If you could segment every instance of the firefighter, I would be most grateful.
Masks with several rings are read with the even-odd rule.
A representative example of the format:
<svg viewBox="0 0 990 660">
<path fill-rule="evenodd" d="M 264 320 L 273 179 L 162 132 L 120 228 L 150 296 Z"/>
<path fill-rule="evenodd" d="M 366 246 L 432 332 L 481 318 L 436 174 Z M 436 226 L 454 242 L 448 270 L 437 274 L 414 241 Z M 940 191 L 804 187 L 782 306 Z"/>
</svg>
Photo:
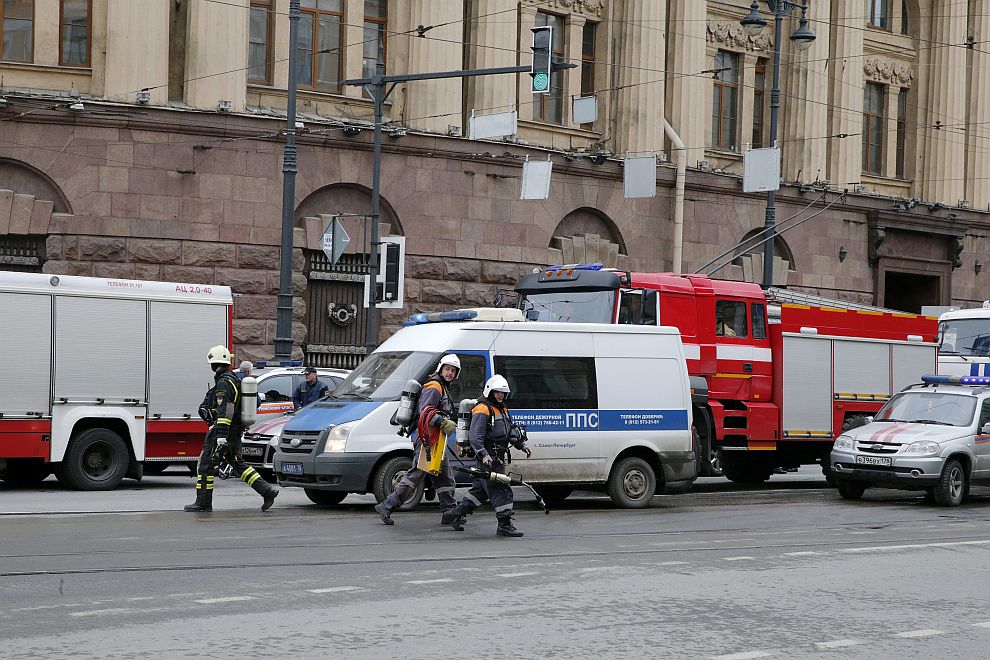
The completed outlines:
<svg viewBox="0 0 990 660">
<path fill-rule="evenodd" d="M 433 486 L 443 513 L 453 509 L 455 505 L 454 493 L 455 483 L 453 472 L 445 455 L 441 463 L 439 475 L 431 475 L 417 467 L 420 455 L 429 439 L 419 437 L 419 426 L 442 431 L 448 438 L 456 431 L 456 424 L 453 420 L 455 412 L 449 393 L 449 386 L 457 377 L 461 368 L 459 358 L 454 353 L 442 356 L 435 373 L 429 376 L 420 393 L 416 410 L 419 423 L 413 435 L 413 441 L 415 449 L 411 469 L 404 474 L 395 488 L 375 509 L 385 525 L 394 525 L 390 513 L 408 499 L 428 476 L 432 476 Z"/>
<path fill-rule="evenodd" d="M 486 382 L 482 396 L 472 410 L 469 438 L 478 468 L 486 472 L 504 473 L 510 444 L 530 457 L 533 453 L 525 444 L 524 435 L 513 425 L 506 403 L 510 390 L 508 382 L 503 376 L 495 374 Z M 510 486 L 487 479 L 476 478 L 467 494 L 456 507 L 443 515 L 443 523 L 448 524 L 463 524 L 465 516 L 472 512 L 489 500 L 497 516 L 497 536 L 520 537 L 524 535 L 512 524 L 513 508 L 513 493 Z"/>
<path fill-rule="evenodd" d="M 231 356 L 226 346 L 215 346 L 209 350 L 207 358 L 215 376 L 215 383 L 200 408 L 200 414 L 210 425 L 197 468 L 196 501 L 184 507 L 184 511 L 199 512 L 212 511 L 212 498 L 215 478 L 222 469 L 236 475 L 263 497 L 262 511 L 269 510 L 278 494 L 278 489 L 265 481 L 255 469 L 246 465 L 241 458 L 241 436 L 244 430 L 241 418 L 241 380 L 230 370 Z"/>
</svg>

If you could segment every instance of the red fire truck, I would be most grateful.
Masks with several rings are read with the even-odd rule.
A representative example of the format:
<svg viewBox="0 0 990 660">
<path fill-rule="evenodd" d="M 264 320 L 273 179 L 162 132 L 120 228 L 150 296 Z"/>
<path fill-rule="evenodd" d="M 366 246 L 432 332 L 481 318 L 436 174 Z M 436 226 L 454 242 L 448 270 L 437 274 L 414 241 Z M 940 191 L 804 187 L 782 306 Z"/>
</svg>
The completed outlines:
<svg viewBox="0 0 990 660">
<path fill-rule="evenodd" d="M 229 287 L 8 272 L 0 275 L 0 344 L 5 352 L 0 380 L 0 479 L 14 485 L 32 485 L 54 471 L 60 482 L 81 490 L 114 489 L 125 476 L 140 478 L 144 469 L 151 473 L 171 463 L 195 463 L 207 429 L 196 410 L 213 378 L 205 357 L 211 345 L 228 344 L 231 336 L 232 298 Z"/>
<path fill-rule="evenodd" d="M 694 429 L 701 476 L 722 473 L 735 482 L 763 482 L 778 468 L 821 462 L 826 477 L 831 477 L 827 459 L 833 440 L 845 429 L 864 423 L 893 393 L 935 371 L 937 319 L 870 308 L 851 309 L 833 305 L 784 302 L 780 291 L 771 300 L 757 284 L 710 279 L 706 276 L 622 272 L 593 264 L 549 268 L 523 277 L 516 285 L 519 306 L 531 320 L 676 326 L 680 329 L 692 382 Z"/>
</svg>

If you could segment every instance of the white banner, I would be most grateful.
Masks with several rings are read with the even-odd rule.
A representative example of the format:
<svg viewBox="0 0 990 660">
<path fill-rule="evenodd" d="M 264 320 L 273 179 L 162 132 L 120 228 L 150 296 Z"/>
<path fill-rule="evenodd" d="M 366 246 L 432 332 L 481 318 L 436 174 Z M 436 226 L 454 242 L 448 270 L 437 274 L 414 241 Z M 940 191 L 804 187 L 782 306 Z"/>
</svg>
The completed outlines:
<svg viewBox="0 0 990 660">
<path fill-rule="evenodd" d="M 743 192 L 758 192 L 777 191 L 780 186 L 781 165 L 780 148 L 762 148 L 760 149 L 749 149 L 744 152 Z"/>
<path fill-rule="evenodd" d="M 572 119 L 574 124 L 585 124 L 594 123 L 597 119 L 597 98 L 593 96 L 574 99 L 572 103 Z"/>
<path fill-rule="evenodd" d="M 515 135 L 517 131 L 517 112 L 513 110 L 508 112 L 477 116 L 472 115 L 469 120 L 469 138 L 475 140 Z"/>
<path fill-rule="evenodd" d="M 524 164 L 521 182 L 521 190 L 520 199 L 533 199 L 544 200 L 548 198 L 552 168 L 552 162 L 548 160 L 546 161 L 526 161 Z"/>
<path fill-rule="evenodd" d="M 625 158 L 624 163 L 624 198 L 651 198 L 656 196 L 656 183 L 657 167 L 656 156 Z"/>
</svg>

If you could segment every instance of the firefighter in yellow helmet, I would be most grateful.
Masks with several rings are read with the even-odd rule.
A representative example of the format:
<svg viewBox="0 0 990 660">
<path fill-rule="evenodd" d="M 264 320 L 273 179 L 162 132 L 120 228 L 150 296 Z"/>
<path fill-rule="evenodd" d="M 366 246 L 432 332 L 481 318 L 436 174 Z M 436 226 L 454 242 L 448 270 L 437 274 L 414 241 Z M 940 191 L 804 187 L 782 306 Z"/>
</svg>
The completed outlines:
<svg viewBox="0 0 990 660">
<path fill-rule="evenodd" d="M 214 480 L 222 467 L 240 478 L 263 497 L 262 511 L 269 510 L 278 494 L 278 489 L 264 480 L 255 469 L 245 464 L 241 457 L 241 437 L 244 430 L 241 420 L 241 380 L 230 370 L 231 356 L 227 347 L 218 345 L 209 350 L 207 358 L 214 372 L 215 382 L 200 407 L 200 415 L 210 426 L 198 464 L 195 502 L 184 507 L 184 511 L 199 512 L 212 511 L 212 501 Z"/>
</svg>

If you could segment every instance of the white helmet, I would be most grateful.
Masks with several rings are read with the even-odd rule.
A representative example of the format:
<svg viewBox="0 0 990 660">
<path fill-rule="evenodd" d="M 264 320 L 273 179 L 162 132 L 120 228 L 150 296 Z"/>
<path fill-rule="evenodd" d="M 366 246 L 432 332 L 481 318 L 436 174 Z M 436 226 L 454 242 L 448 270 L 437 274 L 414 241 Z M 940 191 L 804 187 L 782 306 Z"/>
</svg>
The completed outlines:
<svg viewBox="0 0 990 660">
<path fill-rule="evenodd" d="M 458 374 L 461 369 L 461 365 L 459 359 L 456 354 L 446 354 L 441 359 L 436 369 L 439 374 L 443 367 L 447 365 L 452 366 L 456 369 Z"/>
<path fill-rule="evenodd" d="M 208 353 L 207 359 L 210 364 L 222 364 L 231 365 L 231 355 L 226 346 L 218 345 L 211 348 Z"/>
<path fill-rule="evenodd" d="M 496 374 L 487 380 L 483 392 L 483 394 L 487 399 L 492 391 L 504 392 L 508 396 L 510 392 L 510 388 L 508 382 L 503 376 Z"/>
</svg>

